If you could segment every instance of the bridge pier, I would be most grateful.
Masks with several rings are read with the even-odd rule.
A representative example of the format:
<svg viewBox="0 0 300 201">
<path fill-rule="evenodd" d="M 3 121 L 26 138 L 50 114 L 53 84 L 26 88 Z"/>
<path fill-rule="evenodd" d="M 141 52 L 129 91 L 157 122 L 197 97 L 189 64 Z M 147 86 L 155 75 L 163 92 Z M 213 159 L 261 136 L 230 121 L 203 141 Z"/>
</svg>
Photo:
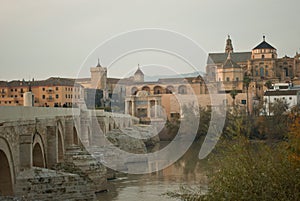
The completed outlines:
<svg viewBox="0 0 300 201">
<path fill-rule="evenodd" d="M 74 125 L 73 118 L 71 117 L 65 120 L 65 142 L 66 148 L 75 144 L 74 143 L 75 138 L 74 140 L 73 129 Z"/>
<path fill-rule="evenodd" d="M 48 162 L 47 160 L 48 168 L 52 168 L 57 162 L 58 164 L 58 157 L 59 159 L 58 152 L 58 134 L 56 131 L 56 126 L 47 126 L 47 145 L 48 143 L 47 150 L 47 156 Z"/>
<path fill-rule="evenodd" d="M 20 137 L 19 151 L 20 151 L 19 155 L 20 161 L 20 168 L 21 172 L 23 170 L 32 168 L 33 161 L 32 152 L 32 133 L 29 133 L 25 134 L 21 134 Z"/>
</svg>

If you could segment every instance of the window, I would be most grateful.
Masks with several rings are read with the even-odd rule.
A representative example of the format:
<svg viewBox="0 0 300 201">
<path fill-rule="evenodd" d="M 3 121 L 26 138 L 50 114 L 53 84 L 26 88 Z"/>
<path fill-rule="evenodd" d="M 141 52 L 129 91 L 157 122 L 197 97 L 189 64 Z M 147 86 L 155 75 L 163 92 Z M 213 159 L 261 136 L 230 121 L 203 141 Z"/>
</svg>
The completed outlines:
<svg viewBox="0 0 300 201">
<path fill-rule="evenodd" d="M 260 70 L 260 76 L 263 77 L 264 75 L 264 68 L 261 67 Z"/>
<path fill-rule="evenodd" d="M 42 95 L 42 99 L 45 99 L 45 95 Z"/>
<path fill-rule="evenodd" d="M 262 59 L 266 58 L 265 57 L 265 55 L 262 55 Z"/>
<path fill-rule="evenodd" d="M 17 95 L 15 95 L 15 98 L 17 98 Z"/>
<path fill-rule="evenodd" d="M 11 104 L 11 101 L 9 101 L 9 104 Z"/>
<path fill-rule="evenodd" d="M 57 95 L 56 93 L 56 99 L 60 98 L 59 97 L 58 93 Z"/>
<path fill-rule="evenodd" d="M 56 87 L 56 91 L 60 90 L 58 89 L 60 88 Z"/>
<path fill-rule="evenodd" d="M 43 91 L 45 91 L 45 88 L 42 88 Z"/>
<path fill-rule="evenodd" d="M 258 71 L 256 69 L 255 74 L 257 77 L 258 75 Z"/>
<path fill-rule="evenodd" d="M 68 98 L 70 98 L 70 94 L 69 93 Z"/>
<path fill-rule="evenodd" d="M 22 89 L 21 87 L 20 92 L 23 93 L 23 88 Z"/>
<path fill-rule="evenodd" d="M 14 102 L 18 104 L 19 102 L 20 101 L 16 101 Z"/>
<path fill-rule="evenodd" d="M 268 65 L 266 65 L 265 68 L 268 68 Z"/>
<path fill-rule="evenodd" d="M 226 77 L 226 81 L 229 82 L 230 80 L 230 78 L 228 77 Z"/>
<path fill-rule="evenodd" d="M 67 94 L 66 93 L 65 98 L 68 98 Z"/>
<path fill-rule="evenodd" d="M 268 76 L 268 70 L 266 70 L 265 75 Z"/>
<path fill-rule="evenodd" d="M 178 92 L 180 94 L 187 94 L 187 89 L 185 85 L 181 85 L 180 87 L 179 85 Z"/>
<path fill-rule="evenodd" d="M 236 77 L 236 81 L 239 81 L 239 79 L 240 78 Z"/>
<path fill-rule="evenodd" d="M 17 89 L 15 89 L 15 92 L 17 92 Z"/>
<path fill-rule="evenodd" d="M 13 92 L 13 89 L 11 89 L 11 92 Z"/>
<path fill-rule="evenodd" d="M 292 97 L 289 97 L 289 100 L 292 100 Z"/>
<path fill-rule="evenodd" d="M 289 68 L 284 68 L 285 76 L 289 76 L 288 69 Z"/>
<path fill-rule="evenodd" d="M 21 97 L 23 97 L 23 94 L 21 94 Z"/>
</svg>

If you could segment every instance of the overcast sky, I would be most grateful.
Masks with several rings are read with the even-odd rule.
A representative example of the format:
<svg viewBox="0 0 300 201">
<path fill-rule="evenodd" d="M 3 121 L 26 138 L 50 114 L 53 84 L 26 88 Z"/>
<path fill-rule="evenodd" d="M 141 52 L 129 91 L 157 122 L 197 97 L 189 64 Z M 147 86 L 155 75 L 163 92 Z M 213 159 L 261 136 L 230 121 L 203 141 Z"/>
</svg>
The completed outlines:
<svg viewBox="0 0 300 201">
<path fill-rule="evenodd" d="M 177 0 L 106 0 L 45 0 L 41 1 L 27 0 L 20 1 L 10 0 L 0 0 L 0 52 L 1 80 L 23 79 L 44 79 L 51 76 L 68 77 L 76 77 L 83 62 L 98 45 L 115 35 L 136 29 L 151 28 L 162 28 L 180 33 L 195 41 L 207 52 L 223 52 L 227 35 L 231 35 L 235 51 L 250 51 L 255 46 L 262 41 L 262 35 L 266 34 L 266 40 L 272 45 L 277 48 L 279 56 L 294 56 L 300 47 L 300 34 L 299 17 L 300 0 L 246 0 Z M 145 56 L 144 53 L 130 55 L 115 63 L 108 76 L 117 77 L 123 77 L 125 72 L 132 71 L 139 64 L 146 66 L 152 64 L 158 64 L 172 66 L 185 66 L 184 62 L 159 55 Z M 102 58 L 100 54 L 95 57 L 100 57 L 102 65 L 110 65 L 106 58 Z M 92 58 L 87 60 L 88 65 L 97 64 L 96 59 Z M 143 70 L 151 72 L 151 68 L 145 68 Z M 165 59 L 171 63 L 160 62 Z M 160 73 L 157 67 L 154 73 Z"/>
</svg>

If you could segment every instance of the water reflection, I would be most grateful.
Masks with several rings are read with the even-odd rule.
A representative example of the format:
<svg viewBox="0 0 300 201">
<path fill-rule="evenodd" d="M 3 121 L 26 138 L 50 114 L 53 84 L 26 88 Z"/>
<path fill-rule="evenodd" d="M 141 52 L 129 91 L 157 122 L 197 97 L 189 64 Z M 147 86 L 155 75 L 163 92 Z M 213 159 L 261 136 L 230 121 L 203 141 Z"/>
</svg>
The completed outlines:
<svg viewBox="0 0 300 201">
<path fill-rule="evenodd" d="M 168 191 L 173 191 L 178 189 L 179 185 L 183 184 L 194 185 L 199 185 L 206 186 L 207 180 L 206 175 L 205 177 L 206 161 L 204 160 L 200 161 L 198 158 L 198 154 L 200 149 L 201 143 L 194 143 L 186 153 L 177 162 L 170 166 L 160 171 L 151 174 L 137 175 L 128 175 L 125 177 L 110 181 L 111 187 L 107 193 L 102 193 L 97 195 L 97 200 L 110 201 L 138 201 L 142 200 L 147 201 L 152 201 L 157 200 L 164 201 L 175 200 L 164 196 L 160 195 Z M 149 168 L 157 168 L 159 163 L 164 161 L 155 161 L 148 164 Z"/>
</svg>

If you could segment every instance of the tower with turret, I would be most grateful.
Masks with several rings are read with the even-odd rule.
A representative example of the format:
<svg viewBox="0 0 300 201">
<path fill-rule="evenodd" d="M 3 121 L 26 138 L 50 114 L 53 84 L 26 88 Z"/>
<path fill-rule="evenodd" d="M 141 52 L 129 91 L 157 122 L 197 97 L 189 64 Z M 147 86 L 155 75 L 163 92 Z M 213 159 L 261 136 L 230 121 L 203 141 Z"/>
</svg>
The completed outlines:
<svg viewBox="0 0 300 201">
<path fill-rule="evenodd" d="M 97 67 L 92 67 L 90 68 L 91 78 L 91 88 L 98 89 L 106 90 L 107 78 L 107 69 L 106 67 L 102 67 L 100 63 L 100 61 L 98 58 L 98 62 L 96 66 Z"/>
</svg>

